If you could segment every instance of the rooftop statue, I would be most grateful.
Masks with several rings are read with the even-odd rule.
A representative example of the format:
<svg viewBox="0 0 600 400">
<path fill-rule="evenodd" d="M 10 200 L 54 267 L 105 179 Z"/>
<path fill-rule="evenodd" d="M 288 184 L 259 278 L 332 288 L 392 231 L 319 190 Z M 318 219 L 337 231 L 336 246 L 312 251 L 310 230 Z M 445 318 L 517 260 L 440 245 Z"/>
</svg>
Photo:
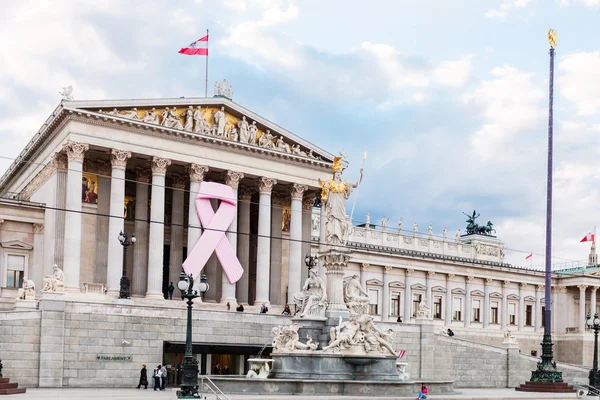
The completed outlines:
<svg viewBox="0 0 600 400">
<path fill-rule="evenodd" d="M 488 221 L 486 225 L 480 226 L 475 221 L 480 215 L 474 210 L 472 215 L 467 214 L 463 212 L 464 215 L 468 217 L 466 221 L 467 225 L 466 230 L 468 235 L 475 234 L 492 236 L 492 232 L 494 233 L 496 232 L 491 221 Z"/>
</svg>

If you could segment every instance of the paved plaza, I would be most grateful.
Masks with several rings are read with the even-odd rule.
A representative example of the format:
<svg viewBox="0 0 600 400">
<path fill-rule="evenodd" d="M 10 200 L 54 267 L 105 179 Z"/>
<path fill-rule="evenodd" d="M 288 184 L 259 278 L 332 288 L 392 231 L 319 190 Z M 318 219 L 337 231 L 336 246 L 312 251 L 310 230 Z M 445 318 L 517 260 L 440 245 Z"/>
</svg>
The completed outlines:
<svg viewBox="0 0 600 400">
<path fill-rule="evenodd" d="M 17 396 L 19 400 L 52 400 L 107 399 L 116 400 L 151 399 L 176 399 L 176 389 L 170 389 L 163 391 L 128 389 L 28 389 L 26 394 Z M 499 400 L 508 399 L 512 400 L 523 399 L 534 399 L 538 400 L 551 399 L 574 399 L 578 397 L 574 394 L 555 394 L 523 393 L 517 392 L 512 389 L 459 389 L 459 394 L 451 395 L 429 396 L 430 399 L 449 400 L 479 400 L 488 399 Z M 257 400 L 261 399 L 274 400 L 320 400 L 331 399 L 356 400 L 377 399 L 374 397 L 318 396 L 287 395 L 281 396 L 275 395 L 271 396 L 229 395 L 228 398 L 232 400 Z M 416 394 L 412 397 L 392 397 L 398 400 L 416 399 Z M 215 400 L 215 395 L 206 395 L 206 400 Z M 390 397 L 376 397 L 380 399 L 393 399 Z"/>
</svg>

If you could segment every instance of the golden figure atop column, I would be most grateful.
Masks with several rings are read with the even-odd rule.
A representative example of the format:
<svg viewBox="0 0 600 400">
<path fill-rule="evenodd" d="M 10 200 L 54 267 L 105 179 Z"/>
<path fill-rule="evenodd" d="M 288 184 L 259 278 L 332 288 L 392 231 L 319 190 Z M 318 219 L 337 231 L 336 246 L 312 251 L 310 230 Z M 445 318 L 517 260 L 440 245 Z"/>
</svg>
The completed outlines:
<svg viewBox="0 0 600 400">
<path fill-rule="evenodd" d="M 556 46 L 557 39 L 557 35 L 555 31 L 552 29 L 551 28 L 548 32 L 548 40 L 551 48 L 555 48 Z"/>
</svg>

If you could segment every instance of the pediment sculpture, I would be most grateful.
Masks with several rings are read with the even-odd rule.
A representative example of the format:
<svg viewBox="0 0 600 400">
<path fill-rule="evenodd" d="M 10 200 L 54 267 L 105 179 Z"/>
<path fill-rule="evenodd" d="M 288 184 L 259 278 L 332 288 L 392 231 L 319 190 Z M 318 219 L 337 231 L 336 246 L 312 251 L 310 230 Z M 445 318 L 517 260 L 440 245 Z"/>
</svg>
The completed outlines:
<svg viewBox="0 0 600 400">
<path fill-rule="evenodd" d="M 290 324 L 292 325 L 274 327 L 271 332 L 274 334 L 273 345 L 273 352 L 284 352 L 307 351 L 315 351 L 318 346 L 318 342 L 313 342 L 312 337 L 308 336 L 307 344 L 300 342 L 298 331 L 301 325 L 295 324 Z"/>
<path fill-rule="evenodd" d="M 294 294 L 294 300 L 299 317 L 322 317 L 324 316 L 327 303 L 327 299 L 325 283 L 318 275 L 316 269 L 312 268 L 309 272 L 309 275 L 305 282 L 302 291 Z"/>
<path fill-rule="evenodd" d="M 57 264 L 54 264 L 53 269 L 53 275 L 44 277 L 44 285 L 42 291 L 45 292 L 64 292 L 64 275 L 63 270 L 59 268 Z"/>
</svg>

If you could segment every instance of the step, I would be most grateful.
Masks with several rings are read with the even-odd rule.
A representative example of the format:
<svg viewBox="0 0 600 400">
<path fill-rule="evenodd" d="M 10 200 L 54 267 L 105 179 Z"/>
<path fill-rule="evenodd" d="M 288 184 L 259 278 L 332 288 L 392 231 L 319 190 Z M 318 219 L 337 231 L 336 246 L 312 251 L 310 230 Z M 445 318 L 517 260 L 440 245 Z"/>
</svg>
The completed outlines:
<svg viewBox="0 0 600 400">
<path fill-rule="evenodd" d="M 13 388 L 9 389 L 0 389 L 0 396 L 3 395 L 19 394 L 24 393 L 26 392 L 26 388 Z"/>
<path fill-rule="evenodd" d="M 515 388 L 516 391 L 527 392 L 533 392 L 556 393 L 573 393 L 576 391 L 574 387 L 564 382 L 549 383 L 537 382 L 532 382 L 528 381 L 524 384 L 519 385 L 521 386 Z"/>
<path fill-rule="evenodd" d="M 18 383 L 0 383 L 0 389 L 7 389 L 16 388 L 18 387 Z"/>
<path fill-rule="evenodd" d="M 8 378 L 0 378 L 0 383 L 9 383 L 10 379 Z"/>
</svg>

